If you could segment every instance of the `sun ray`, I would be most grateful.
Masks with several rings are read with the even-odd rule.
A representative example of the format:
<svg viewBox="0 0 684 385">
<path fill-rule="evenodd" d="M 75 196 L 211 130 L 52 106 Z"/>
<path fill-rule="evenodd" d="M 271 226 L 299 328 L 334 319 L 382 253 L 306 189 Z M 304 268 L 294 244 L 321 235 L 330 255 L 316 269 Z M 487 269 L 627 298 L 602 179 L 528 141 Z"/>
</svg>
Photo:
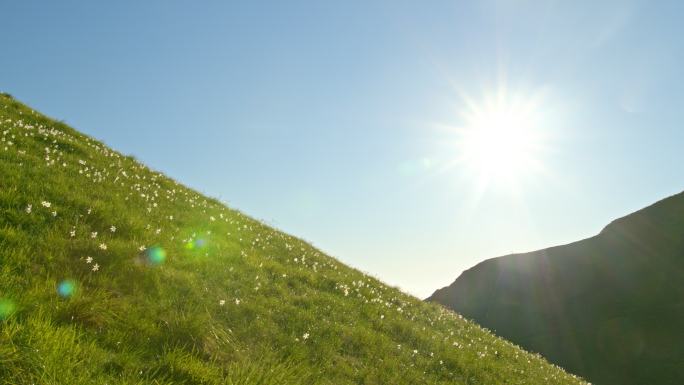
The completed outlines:
<svg viewBox="0 0 684 385">
<path fill-rule="evenodd" d="M 476 189 L 481 193 L 494 185 L 504 185 L 511 189 L 517 188 L 524 178 L 543 170 L 541 154 L 544 144 L 544 139 L 540 125 L 539 99 L 509 93 L 505 87 L 501 87 L 492 95 L 488 95 L 479 103 L 468 97 L 463 99 L 464 108 L 460 115 L 462 124 L 453 129 L 457 136 L 455 146 L 455 164 L 461 167 L 466 174 L 473 179 Z"/>
</svg>

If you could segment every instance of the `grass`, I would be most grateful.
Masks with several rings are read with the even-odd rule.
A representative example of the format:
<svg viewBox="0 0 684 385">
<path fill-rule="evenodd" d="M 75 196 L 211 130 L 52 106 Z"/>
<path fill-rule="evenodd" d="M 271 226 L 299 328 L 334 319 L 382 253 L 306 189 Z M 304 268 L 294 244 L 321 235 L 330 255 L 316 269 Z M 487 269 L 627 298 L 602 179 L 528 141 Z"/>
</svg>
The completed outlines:
<svg viewBox="0 0 684 385">
<path fill-rule="evenodd" d="M 345 265 L 309 245 L 200 194 L 57 121 L 47 118 L 3 93 L 0 104 L 0 384 L 238 384 L 243 385 L 336 384 L 579 384 L 583 381 L 437 305 L 425 303 Z"/>
</svg>

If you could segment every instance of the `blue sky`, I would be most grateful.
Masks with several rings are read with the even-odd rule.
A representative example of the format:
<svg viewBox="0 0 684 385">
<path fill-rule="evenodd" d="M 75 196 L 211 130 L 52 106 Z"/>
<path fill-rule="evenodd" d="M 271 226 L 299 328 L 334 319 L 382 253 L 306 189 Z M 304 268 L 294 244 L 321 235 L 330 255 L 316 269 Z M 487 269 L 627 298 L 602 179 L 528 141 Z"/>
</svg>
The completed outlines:
<svg viewBox="0 0 684 385">
<path fill-rule="evenodd" d="M 459 273 L 486 258 L 569 242 L 595 234 L 609 221 L 684 189 L 683 113 L 684 109 L 684 32 L 678 18 L 684 10 L 684 3 L 633 1 L 484 1 L 470 2 L 447 1 L 233 2 L 219 1 L 7 2 L 2 6 L 3 31 L 0 35 L 0 89 L 198 190 L 226 200 L 229 205 L 305 239 L 344 262 L 422 297 L 451 282 Z M 542 170 L 517 174 L 514 189 L 495 183 L 482 188 L 466 164 L 459 163 L 458 137 L 449 128 L 467 124 L 462 113 L 467 100 L 479 103 L 503 87 L 512 95 L 537 99 L 538 130 L 544 134 L 543 152 L 534 155 Z"/>
</svg>

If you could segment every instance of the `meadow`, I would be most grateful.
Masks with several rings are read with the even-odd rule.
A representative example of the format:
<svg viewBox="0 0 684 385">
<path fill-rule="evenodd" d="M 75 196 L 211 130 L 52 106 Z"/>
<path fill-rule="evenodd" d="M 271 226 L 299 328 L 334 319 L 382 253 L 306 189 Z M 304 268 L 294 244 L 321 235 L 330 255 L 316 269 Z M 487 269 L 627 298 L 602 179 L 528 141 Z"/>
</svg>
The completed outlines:
<svg viewBox="0 0 684 385">
<path fill-rule="evenodd" d="M 0 384 L 239 384 L 248 385 L 331 384 L 585 384 L 582 380 L 438 305 L 426 303 L 330 257 L 303 240 L 284 233 L 189 188 L 94 139 L 29 108 L 6 94 L 0 95 Z"/>
</svg>

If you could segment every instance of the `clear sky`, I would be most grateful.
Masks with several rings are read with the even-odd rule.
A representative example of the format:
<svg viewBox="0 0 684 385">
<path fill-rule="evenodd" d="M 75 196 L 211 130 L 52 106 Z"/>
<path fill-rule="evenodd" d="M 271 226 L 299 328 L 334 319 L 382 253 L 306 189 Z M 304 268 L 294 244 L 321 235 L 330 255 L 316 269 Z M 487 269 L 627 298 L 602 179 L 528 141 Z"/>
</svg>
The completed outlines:
<svg viewBox="0 0 684 385">
<path fill-rule="evenodd" d="M 595 234 L 611 220 L 684 189 L 684 23 L 684 2 L 634 1 L 245 1 L 3 1 L 0 40 L 0 89 L 200 191 L 227 201 L 229 205 L 308 241 L 346 263 L 421 297 L 454 280 L 461 272 L 486 258 L 574 241 Z M 497 137 L 479 144 L 493 164 L 463 159 L 475 147 L 464 139 L 463 129 L 502 111 L 502 107 L 530 106 L 538 142 L 520 144 L 512 155 Z M 508 156 L 528 159 L 503 177 L 497 172 L 510 164 Z"/>
</svg>

